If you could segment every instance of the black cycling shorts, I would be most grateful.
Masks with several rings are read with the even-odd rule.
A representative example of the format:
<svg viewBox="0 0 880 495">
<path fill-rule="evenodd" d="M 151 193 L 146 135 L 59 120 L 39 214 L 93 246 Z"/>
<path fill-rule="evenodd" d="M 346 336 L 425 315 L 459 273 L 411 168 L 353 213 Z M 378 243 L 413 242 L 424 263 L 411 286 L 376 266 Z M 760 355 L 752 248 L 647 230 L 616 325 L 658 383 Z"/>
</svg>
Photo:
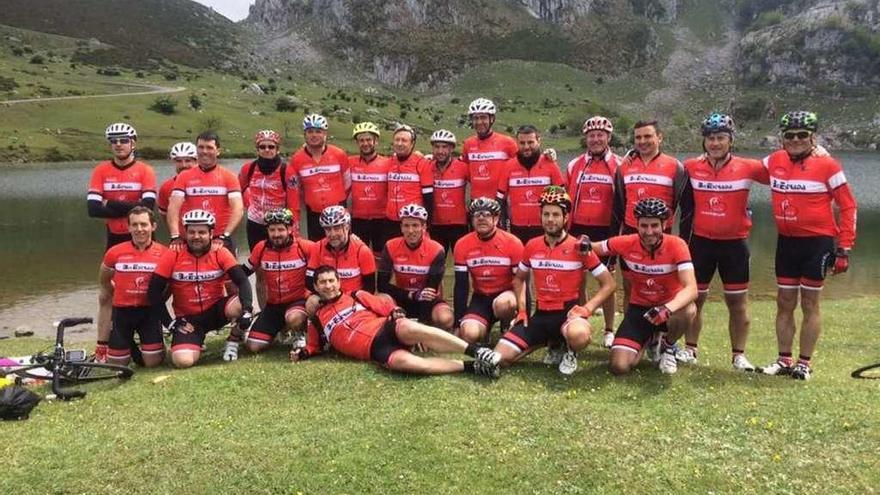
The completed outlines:
<svg viewBox="0 0 880 495">
<path fill-rule="evenodd" d="M 694 235 L 691 239 L 689 246 L 695 270 L 695 275 L 698 286 L 699 292 L 707 292 L 711 281 L 717 268 L 726 294 L 746 293 L 748 289 L 750 270 L 750 254 L 748 244 L 745 239 L 725 240 L 716 240 Z"/>
<path fill-rule="evenodd" d="M 468 227 L 465 225 L 432 225 L 429 230 L 429 237 L 441 244 L 447 254 L 447 259 L 451 255 L 456 242 L 468 233 Z"/>
<path fill-rule="evenodd" d="M 564 340 L 561 331 L 567 319 L 567 312 L 576 304 L 576 300 L 565 303 L 564 309 L 547 311 L 537 309 L 528 320 L 528 326 L 519 323 L 502 335 L 501 339 L 511 344 L 521 352 L 525 352 L 540 346 L 559 343 Z"/>
<path fill-rule="evenodd" d="M 351 229 L 352 227 L 352 233 L 362 240 L 375 253 L 381 253 L 387 240 L 385 233 L 385 227 L 386 219 L 370 219 L 352 218 Z"/>
<path fill-rule="evenodd" d="M 775 263 L 777 282 L 779 288 L 794 289 L 799 288 L 818 290 L 823 287 L 827 270 L 835 264 L 835 243 L 832 237 L 825 236 L 803 237 L 789 237 L 778 235 Z"/>
<path fill-rule="evenodd" d="M 408 347 L 398 339 L 396 332 L 396 322 L 389 318 L 376 335 L 373 340 L 370 346 L 370 359 L 375 362 L 386 367 L 393 354 L 399 351 L 408 351 Z"/>
<path fill-rule="evenodd" d="M 267 226 L 248 219 L 246 223 L 246 228 L 247 240 L 249 248 L 249 251 L 253 251 L 256 244 L 262 240 L 268 240 L 268 233 Z"/>
<path fill-rule="evenodd" d="M 247 339 L 262 343 L 268 344 L 272 342 L 276 334 L 287 326 L 286 315 L 291 312 L 298 311 L 305 315 L 305 300 L 299 300 L 288 304 L 267 304 L 256 318 L 249 332 Z"/>
<path fill-rule="evenodd" d="M 408 318 L 417 320 L 422 323 L 430 325 L 432 324 L 432 313 L 434 308 L 439 305 L 444 305 L 449 307 L 449 304 L 442 298 L 439 297 L 432 301 L 414 301 L 407 299 L 400 301 L 395 301 L 399 306 L 404 309 Z"/>
<path fill-rule="evenodd" d="M 612 345 L 612 349 L 625 349 L 635 352 L 639 352 L 651 339 L 656 332 L 664 332 L 668 329 L 666 323 L 659 325 L 653 325 L 643 315 L 652 308 L 649 307 L 629 304 L 622 321 L 618 328 Z"/>
<path fill-rule="evenodd" d="M 473 320 L 485 326 L 487 329 L 492 327 L 498 320 L 494 314 L 493 303 L 499 294 L 491 295 L 484 295 L 475 292 L 473 293 L 469 304 L 462 319 L 462 323 L 467 320 Z"/>
<path fill-rule="evenodd" d="M 194 327 L 194 331 L 189 333 L 185 333 L 178 331 L 173 333 L 171 346 L 173 352 L 177 348 L 187 348 L 199 351 L 205 339 L 207 332 L 218 330 L 227 325 L 229 321 L 226 317 L 225 312 L 225 308 L 232 298 L 238 296 L 226 296 L 218 301 L 203 313 L 195 315 L 186 315 L 185 318 Z"/>
<path fill-rule="evenodd" d="M 112 307 L 112 327 L 108 345 L 108 356 L 120 359 L 130 358 L 130 352 L 135 332 L 139 335 L 141 350 L 143 354 L 159 353 L 164 351 L 164 344 L 160 321 L 153 313 L 151 307 Z"/>
</svg>

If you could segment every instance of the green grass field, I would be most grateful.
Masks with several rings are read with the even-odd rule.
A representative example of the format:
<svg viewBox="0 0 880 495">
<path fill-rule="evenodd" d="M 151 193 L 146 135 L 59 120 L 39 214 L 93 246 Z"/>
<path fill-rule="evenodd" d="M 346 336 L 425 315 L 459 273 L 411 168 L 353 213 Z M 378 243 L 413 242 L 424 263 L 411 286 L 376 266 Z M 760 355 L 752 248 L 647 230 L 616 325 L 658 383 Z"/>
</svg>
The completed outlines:
<svg viewBox="0 0 880 495">
<path fill-rule="evenodd" d="M 502 493 L 875 493 L 880 485 L 878 382 L 849 379 L 851 369 L 880 359 L 874 299 L 826 300 L 824 333 L 815 360 L 815 376 L 809 382 L 730 371 L 724 312 L 719 303 L 709 303 L 699 366 L 685 367 L 671 378 L 644 364 L 628 377 L 614 378 L 604 369 L 608 351 L 593 346 L 581 355 L 581 369 L 568 380 L 540 362 L 540 352 L 494 381 L 471 376 L 416 378 L 396 375 L 367 364 L 326 356 L 292 366 L 281 349 L 226 365 L 220 362 L 220 339 L 213 339 L 206 362 L 188 371 L 138 371 L 130 383 L 91 385 L 86 399 L 69 403 L 43 402 L 28 421 L 3 424 L 1 492 L 8 493 Z M 752 334 L 748 352 L 754 363 L 765 364 L 775 357 L 772 302 L 755 302 L 752 307 Z M 0 341 L 0 355 L 22 355 L 48 344 L 39 340 Z M 153 380 L 163 374 L 171 377 L 154 385 Z"/>
</svg>

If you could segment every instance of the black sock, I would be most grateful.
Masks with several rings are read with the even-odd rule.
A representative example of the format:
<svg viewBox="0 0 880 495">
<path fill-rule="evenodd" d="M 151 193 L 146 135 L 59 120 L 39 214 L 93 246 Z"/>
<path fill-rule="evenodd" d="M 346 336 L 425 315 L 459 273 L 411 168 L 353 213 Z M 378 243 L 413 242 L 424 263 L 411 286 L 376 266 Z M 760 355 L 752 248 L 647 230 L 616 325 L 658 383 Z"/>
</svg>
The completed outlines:
<svg viewBox="0 0 880 495">
<path fill-rule="evenodd" d="M 478 347 L 474 344 L 468 344 L 465 350 L 464 349 L 464 354 L 470 357 L 475 357 L 475 354 Z"/>
<path fill-rule="evenodd" d="M 475 370 L 473 361 L 466 361 L 463 363 L 464 367 L 463 371 L 467 373 L 474 373 Z"/>
<path fill-rule="evenodd" d="M 100 340 L 99 340 L 95 343 L 98 345 L 102 345 L 106 346 L 110 343 L 108 341 Z"/>
</svg>

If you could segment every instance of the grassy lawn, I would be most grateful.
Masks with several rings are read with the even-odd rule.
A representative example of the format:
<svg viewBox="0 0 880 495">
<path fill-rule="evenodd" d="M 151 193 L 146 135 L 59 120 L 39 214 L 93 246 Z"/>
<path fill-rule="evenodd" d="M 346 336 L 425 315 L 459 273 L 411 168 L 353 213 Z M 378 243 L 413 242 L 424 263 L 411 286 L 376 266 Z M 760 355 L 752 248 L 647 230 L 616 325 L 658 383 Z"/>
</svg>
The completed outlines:
<svg viewBox="0 0 880 495">
<path fill-rule="evenodd" d="M 212 340 L 206 363 L 188 371 L 139 371 L 128 384 L 94 384 L 81 402 L 40 404 L 29 421 L 3 424 L 1 492 L 16 493 L 402 493 L 536 493 L 875 493 L 880 481 L 877 446 L 880 442 L 879 383 L 848 378 L 853 367 L 880 359 L 873 300 L 861 298 L 826 302 L 824 334 L 815 361 L 816 373 L 810 383 L 730 371 L 724 312 L 720 304 L 710 302 L 699 366 L 687 367 L 671 378 L 644 364 L 630 377 L 612 378 L 605 370 L 606 351 L 593 346 L 581 355 L 581 369 L 568 380 L 540 363 L 540 353 L 494 381 L 467 376 L 416 378 L 395 375 L 366 364 L 329 356 L 291 366 L 281 350 L 224 365 L 219 362 L 221 340 Z M 775 355 L 772 302 L 755 302 L 752 307 L 753 329 L 749 355 L 755 363 L 767 364 Z M 0 341 L 0 355 L 24 354 L 47 344 L 36 340 Z M 151 382 L 160 375 L 171 375 L 157 384 Z"/>
</svg>

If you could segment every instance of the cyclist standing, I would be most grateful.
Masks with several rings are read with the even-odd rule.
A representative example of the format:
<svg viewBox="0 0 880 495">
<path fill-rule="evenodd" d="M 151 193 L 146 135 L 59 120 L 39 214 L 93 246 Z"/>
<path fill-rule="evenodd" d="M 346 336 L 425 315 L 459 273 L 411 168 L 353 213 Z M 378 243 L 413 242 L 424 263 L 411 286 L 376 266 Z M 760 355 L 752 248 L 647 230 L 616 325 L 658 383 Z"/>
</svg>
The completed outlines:
<svg viewBox="0 0 880 495">
<path fill-rule="evenodd" d="M 777 360 L 761 370 L 767 375 L 790 375 L 794 378 L 806 380 L 812 376 L 811 358 L 821 332 L 820 297 L 827 269 L 831 269 L 833 274 L 843 273 L 849 268 L 849 257 L 855 241 L 857 205 L 840 163 L 830 156 L 815 156 L 818 117 L 812 112 L 795 111 L 784 115 L 780 122 L 783 148 L 767 156 L 763 162 L 769 174 L 773 212 L 778 231 L 775 266 L 778 287 L 777 298 L 776 332 L 779 353 Z M 796 329 L 794 311 L 798 305 L 798 295 L 803 313 L 797 362 L 793 364 L 792 349 Z M 835 220 L 833 205 L 839 210 L 839 221 Z"/>
<path fill-rule="evenodd" d="M 686 347 L 677 354 L 678 361 L 696 363 L 698 339 L 702 328 L 702 309 L 708 295 L 710 283 L 717 268 L 722 281 L 725 301 L 729 314 L 728 327 L 732 351 L 732 365 L 735 370 L 752 372 L 755 368 L 744 355 L 750 322 L 747 313 L 750 255 L 747 241 L 752 224 L 749 206 L 749 193 L 753 182 L 768 184 L 768 173 L 760 161 L 737 156 L 731 153 L 735 131 L 734 121 L 729 115 L 712 113 L 701 124 L 704 155 L 684 162 L 690 182 L 681 199 L 681 215 L 680 236 L 688 243 L 693 261 L 698 289 L 696 317 L 685 335 Z"/>
<path fill-rule="evenodd" d="M 570 161 L 567 166 L 567 189 L 573 200 L 570 233 L 574 236 L 588 235 L 593 241 L 600 241 L 609 238 L 611 234 L 611 222 L 614 194 L 614 178 L 622 158 L 612 152 L 610 144 L 613 133 L 613 126 L 610 120 L 602 116 L 595 116 L 586 120 L 583 127 L 584 141 L 586 145 L 586 152 Z M 611 348 L 614 336 L 613 331 L 616 307 L 614 293 L 602 305 L 605 327 L 603 343 L 606 348 Z M 600 260 L 613 272 L 615 257 L 601 257 Z"/>
<path fill-rule="evenodd" d="M 389 158 L 378 154 L 377 149 L 380 133 L 378 126 L 371 122 L 362 122 L 355 125 L 352 135 L 358 146 L 359 154 L 348 157 L 352 181 L 351 196 L 352 232 L 367 244 L 376 253 L 380 252 L 386 240 L 384 233 L 388 230 L 386 224 L 385 205 L 388 193 L 388 170 L 390 165 Z"/>
<path fill-rule="evenodd" d="M 451 132 L 444 129 L 439 129 L 432 134 L 430 140 L 432 148 L 432 158 L 428 160 L 434 176 L 434 209 L 431 218 L 431 237 L 440 243 L 446 253 L 450 254 L 455 243 L 467 233 L 466 190 L 468 179 L 468 165 L 452 156 L 456 146 L 456 136 Z"/>
<path fill-rule="evenodd" d="M 239 182 L 235 174 L 220 165 L 219 158 L 221 152 L 219 135 L 212 131 L 205 131 L 198 136 L 196 141 L 198 166 L 184 171 L 177 176 L 169 202 L 166 220 L 170 234 L 172 250 L 184 250 L 186 243 L 181 237 L 180 225 L 182 217 L 192 210 L 202 210 L 210 212 L 216 221 L 216 225 L 211 226 L 215 244 L 224 246 L 234 254 L 236 250 L 232 235 L 241 221 L 243 213 L 243 200 Z"/>
<path fill-rule="evenodd" d="M 292 155 L 288 166 L 297 176 L 303 192 L 306 209 L 308 239 L 315 241 L 323 237 L 324 233 L 319 222 L 320 213 L 328 206 L 345 204 L 351 187 L 348 155 L 340 148 L 327 143 L 329 125 L 325 117 L 318 114 L 310 114 L 304 118 L 303 125 L 305 144 Z"/>
<path fill-rule="evenodd" d="M 115 123 L 108 126 L 105 131 L 105 137 L 109 143 L 113 156 L 110 160 L 102 161 L 95 167 L 90 180 L 87 197 L 88 215 L 94 218 L 105 218 L 107 227 L 106 250 L 117 244 L 132 240 L 128 229 L 127 214 L 135 206 L 141 205 L 153 210 L 156 199 L 156 179 L 154 170 L 150 165 L 136 158 L 137 131 L 127 123 Z"/>
<path fill-rule="evenodd" d="M 415 149 L 416 135 L 415 130 L 407 125 L 401 125 L 394 131 L 392 145 L 395 154 L 389 158 L 388 181 L 388 196 L 385 209 L 387 221 L 386 225 L 385 238 L 390 239 L 400 234 L 400 219 L 398 215 L 401 208 L 409 204 L 415 204 L 423 206 L 429 212 L 433 211 L 434 196 L 433 191 L 433 182 L 434 178 L 430 162 L 424 159 L 423 155 Z"/>
<path fill-rule="evenodd" d="M 178 175 L 185 170 L 191 169 L 197 165 L 197 148 L 192 142 L 178 142 L 172 146 L 169 155 L 175 166 L 175 175 L 163 182 L 159 189 L 157 201 L 158 210 L 163 219 L 166 219 L 168 207 L 175 180 Z M 179 232 L 184 231 L 182 222 L 179 222 Z"/>
<path fill-rule="evenodd" d="M 506 161 L 516 156 L 518 148 L 517 143 L 512 137 L 492 130 L 496 117 L 497 109 L 495 103 L 485 98 L 478 98 L 470 103 L 468 107 L 468 117 L 475 134 L 463 141 L 461 160 L 469 165 L 470 189 L 470 197 L 494 197 L 498 189 L 498 183 L 500 175 Z"/>
</svg>

